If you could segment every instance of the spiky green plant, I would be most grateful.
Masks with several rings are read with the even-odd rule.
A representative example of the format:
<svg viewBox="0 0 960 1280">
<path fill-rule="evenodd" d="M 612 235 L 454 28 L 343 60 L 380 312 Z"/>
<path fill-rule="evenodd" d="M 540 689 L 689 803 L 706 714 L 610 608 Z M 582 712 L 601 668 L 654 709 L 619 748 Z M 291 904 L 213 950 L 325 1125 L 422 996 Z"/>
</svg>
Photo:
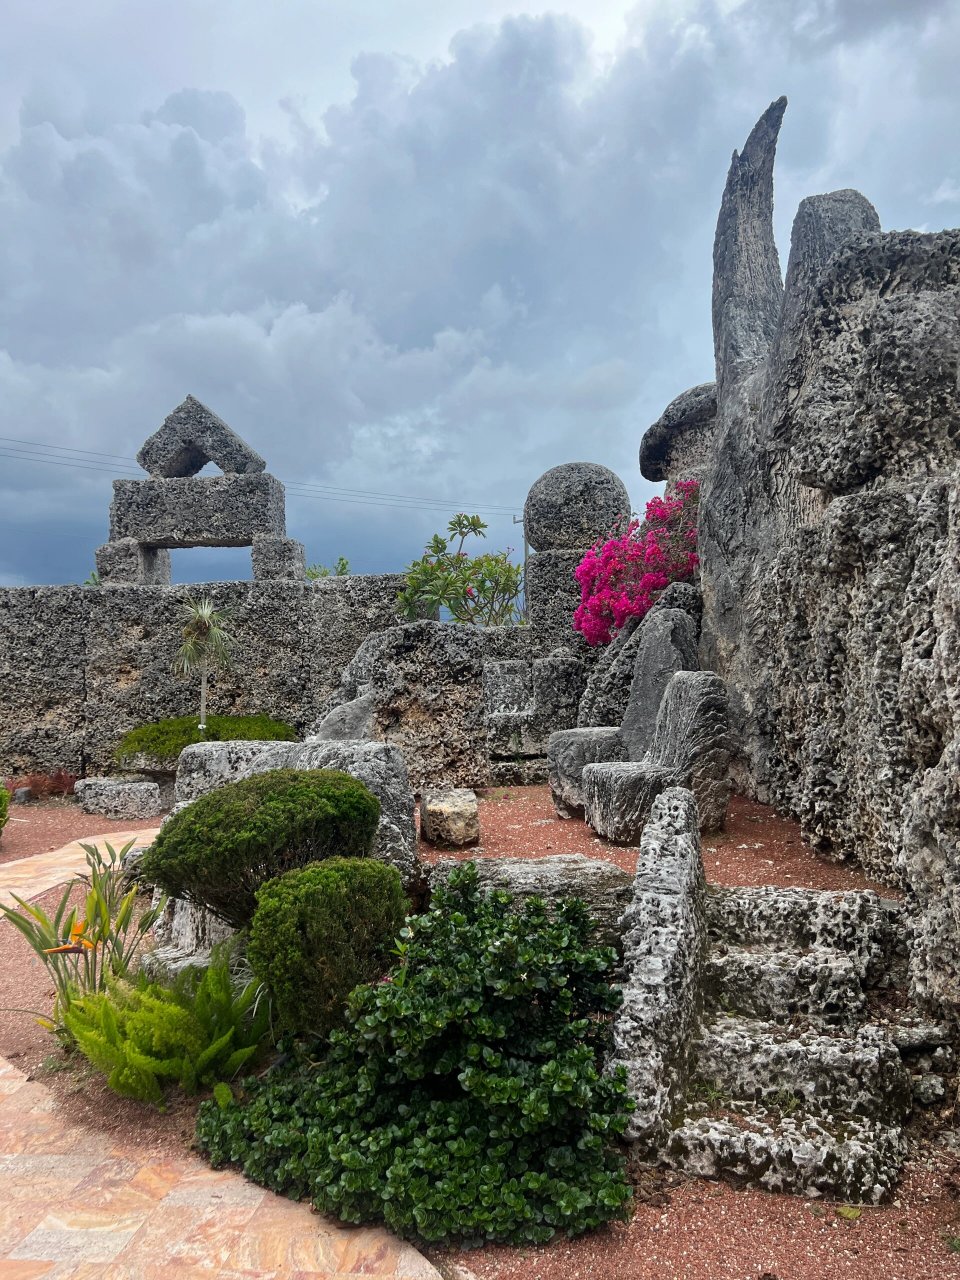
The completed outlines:
<svg viewBox="0 0 960 1280">
<path fill-rule="evenodd" d="M 66 885 L 52 917 L 38 906 L 12 894 L 16 907 L 0 904 L 0 915 L 24 936 L 33 950 L 45 964 L 55 989 L 54 1008 L 50 1017 L 29 1009 L 16 1011 L 34 1014 L 45 1027 L 61 1035 L 65 1034 L 65 1016 L 75 996 L 104 991 L 109 981 L 128 977 L 139 946 L 163 910 L 164 900 L 135 916 L 137 888 L 127 888 L 122 860 L 132 847 L 132 840 L 117 851 L 107 842 L 102 850 L 94 845 L 83 844 L 89 873 L 77 877 Z M 68 909 L 69 900 L 80 885 L 87 888 L 82 914 L 77 907 Z"/>
<path fill-rule="evenodd" d="M 186 677 L 199 671 L 201 679 L 200 715 L 199 730 L 205 732 L 208 680 L 211 670 L 229 667 L 234 640 L 226 628 L 229 615 L 216 608 L 210 597 L 202 597 L 198 600 L 188 599 L 184 606 L 185 624 L 182 629 L 183 642 L 172 667 L 176 674 Z"/>
</svg>

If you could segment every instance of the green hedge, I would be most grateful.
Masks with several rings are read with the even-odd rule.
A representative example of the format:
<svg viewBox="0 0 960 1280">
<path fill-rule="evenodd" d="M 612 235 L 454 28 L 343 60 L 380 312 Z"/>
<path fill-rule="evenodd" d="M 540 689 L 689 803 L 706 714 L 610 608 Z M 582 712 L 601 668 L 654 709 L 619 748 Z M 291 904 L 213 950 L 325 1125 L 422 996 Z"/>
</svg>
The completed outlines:
<svg viewBox="0 0 960 1280">
<path fill-rule="evenodd" d="M 114 753 L 115 760 L 121 764 L 136 754 L 146 753 L 169 761 L 173 768 L 184 747 L 206 741 L 295 741 L 298 735 L 292 726 L 262 715 L 248 716 L 208 716 L 204 735 L 199 732 L 198 715 L 194 714 L 142 725 L 124 735 Z"/>
<path fill-rule="evenodd" d="M 264 883 L 295 868 L 333 856 L 364 857 L 370 853 L 380 814 L 379 801 L 355 778 L 334 770 L 274 770 L 226 785 L 199 798 L 166 822 L 140 864 L 140 875 L 175 897 L 189 899 L 237 928 L 249 925 L 256 908 L 256 892 Z"/>
<path fill-rule="evenodd" d="M 271 992 L 277 1025 L 294 1035 L 326 1035 L 341 1022 L 348 995 L 353 988 L 381 976 L 390 965 L 390 950 L 403 924 L 408 906 L 397 869 L 372 859 L 333 858 L 289 873 L 260 887 L 246 955 L 253 970 Z"/>
<path fill-rule="evenodd" d="M 614 950 L 595 946 L 593 923 L 583 902 L 565 902 L 550 911 L 539 898 L 511 904 L 508 894 L 481 892 L 475 867 L 468 865 L 435 894 L 428 913 L 410 918 L 397 943 L 399 961 L 386 980 L 358 987 L 350 996 L 346 1027 L 331 1034 L 329 1047 L 279 1064 L 261 1079 L 244 1081 L 242 1098 L 201 1105 L 197 1139 L 215 1167 L 238 1164 L 247 1176 L 284 1195 L 312 1200 L 317 1209 L 354 1223 L 381 1220 L 401 1235 L 435 1241 L 451 1239 L 541 1242 L 562 1231 L 572 1236 L 628 1213 L 631 1192 L 617 1143 L 631 1110 L 624 1070 L 602 1071 L 610 1019 L 622 996 L 610 983 L 616 959 Z"/>
</svg>

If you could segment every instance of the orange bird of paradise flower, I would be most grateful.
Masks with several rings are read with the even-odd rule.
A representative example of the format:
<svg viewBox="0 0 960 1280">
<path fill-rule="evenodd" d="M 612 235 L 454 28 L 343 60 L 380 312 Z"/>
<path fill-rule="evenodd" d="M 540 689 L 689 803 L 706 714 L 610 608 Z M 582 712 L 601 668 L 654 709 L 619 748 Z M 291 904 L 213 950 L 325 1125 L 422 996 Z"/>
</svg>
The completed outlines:
<svg viewBox="0 0 960 1280">
<path fill-rule="evenodd" d="M 44 954 L 82 954 L 85 949 L 94 949 L 97 944 L 84 936 L 87 925 L 87 921 L 74 923 L 70 929 L 70 941 L 60 946 L 44 949 Z"/>
</svg>

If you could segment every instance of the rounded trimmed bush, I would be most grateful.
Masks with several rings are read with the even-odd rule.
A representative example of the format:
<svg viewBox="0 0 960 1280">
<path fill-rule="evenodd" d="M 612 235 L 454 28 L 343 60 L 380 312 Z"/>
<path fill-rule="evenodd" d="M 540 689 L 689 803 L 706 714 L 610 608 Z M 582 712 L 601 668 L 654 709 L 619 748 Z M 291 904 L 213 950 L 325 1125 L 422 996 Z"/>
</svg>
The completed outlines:
<svg viewBox="0 0 960 1280">
<path fill-rule="evenodd" d="M 0 834 L 2 834 L 3 829 L 7 822 L 8 818 L 9 794 L 6 786 L 0 783 Z"/>
<path fill-rule="evenodd" d="M 175 768 L 177 758 L 186 746 L 209 741 L 293 741 L 297 739 L 296 730 L 290 725 L 263 715 L 245 716 L 208 716 L 205 733 L 200 733 L 197 714 L 166 719 L 136 727 L 125 734 L 114 752 L 114 759 L 121 764 L 139 754 L 147 754 L 170 762 L 171 768 Z"/>
<path fill-rule="evenodd" d="M 330 858 L 265 883 L 258 892 L 247 951 L 250 966 L 272 994 L 274 1012 L 281 1027 L 295 1035 L 326 1035 L 343 1020 L 348 995 L 356 986 L 376 980 L 389 967 L 392 944 L 403 926 L 408 906 L 397 869 L 373 859 Z"/>
<path fill-rule="evenodd" d="M 206 908 L 230 925 L 240 928 L 249 924 L 256 908 L 256 892 L 264 883 L 293 869 L 334 856 L 366 857 L 371 849 L 380 816 L 380 803 L 359 780 L 337 770 L 285 770 L 270 771 L 234 782 L 201 797 L 169 819 L 141 861 L 141 876 L 170 894 Z"/>
</svg>

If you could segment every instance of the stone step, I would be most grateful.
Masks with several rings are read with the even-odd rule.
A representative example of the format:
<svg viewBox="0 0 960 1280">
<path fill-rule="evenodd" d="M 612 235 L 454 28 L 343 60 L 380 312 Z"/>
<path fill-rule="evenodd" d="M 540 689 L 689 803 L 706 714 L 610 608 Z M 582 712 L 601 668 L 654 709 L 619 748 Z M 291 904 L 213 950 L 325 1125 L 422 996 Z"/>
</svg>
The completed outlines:
<svg viewBox="0 0 960 1280">
<path fill-rule="evenodd" d="M 858 1029 L 853 1036 L 830 1035 L 814 1030 L 807 1032 L 739 1017 L 721 1017 L 702 1030 L 694 1046 L 695 1080 L 690 1096 L 705 1099 L 721 1098 L 757 1102 L 780 1109 L 834 1117 L 859 1117 L 893 1124 L 903 1120 L 910 1108 L 910 1080 L 897 1047 L 883 1029 L 873 1024 Z"/>
<path fill-rule="evenodd" d="M 856 965 L 848 955 L 825 948 L 804 952 L 757 945 L 753 947 L 714 947 L 705 961 L 703 978 L 705 1002 L 708 1009 L 781 1023 L 800 1018 L 817 1025 L 851 1027 L 858 1021 L 866 1002 Z"/>
<path fill-rule="evenodd" d="M 889 964 L 896 934 L 897 918 L 902 911 L 901 905 L 882 898 L 873 891 L 824 891 L 764 887 L 710 890 L 705 901 L 705 911 L 709 933 L 713 939 L 731 944 L 763 944 L 808 949 L 829 948 L 844 952 L 852 958 L 860 976 L 869 983 L 876 982 Z"/>
<path fill-rule="evenodd" d="M 670 1134 L 662 1159 L 667 1166 L 703 1177 L 719 1177 L 773 1191 L 813 1196 L 828 1195 L 853 1203 L 878 1204 L 894 1189 L 907 1150 L 901 1128 L 860 1118 L 834 1121 L 804 1115 L 789 1117 L 754 1103 L 712 1115 L 690 1115 Z"/>
</svg>

